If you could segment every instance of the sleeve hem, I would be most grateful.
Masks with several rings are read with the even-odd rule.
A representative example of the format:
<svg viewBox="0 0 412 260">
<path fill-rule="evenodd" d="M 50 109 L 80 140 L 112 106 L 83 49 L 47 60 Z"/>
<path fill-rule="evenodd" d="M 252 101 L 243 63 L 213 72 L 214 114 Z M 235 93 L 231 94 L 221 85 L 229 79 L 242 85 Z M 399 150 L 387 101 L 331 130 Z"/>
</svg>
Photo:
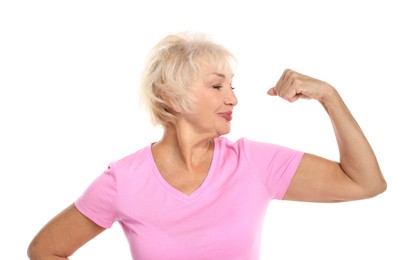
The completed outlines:
<svg viewBox="0 0 412 260">
<path fill-rule="evenodd" d="M 85 216 L 98 225 L 106 229 L 110 228 L 111 227 L 113 223 L 108 222 L 101 219 L 90 211 L 82 204 L 80 200 L 76 200 L 74 204 L 77 209 Z"/>
<path fill-rule="evenodd" d="M 300 164 L 302 158 L 304 154 L 303 152 L 298 152 L 300 153 L 299 156 L 294 157 L 293 161 L 294 167 L 294 168 L 284 181 L 284 184 L 286 185 L 282 185 L 283 189 L 279 190 L 273 197 L 273 199 L 282 200 L 283 200 L 285 195 L 292 180 Z"/>
</svg>

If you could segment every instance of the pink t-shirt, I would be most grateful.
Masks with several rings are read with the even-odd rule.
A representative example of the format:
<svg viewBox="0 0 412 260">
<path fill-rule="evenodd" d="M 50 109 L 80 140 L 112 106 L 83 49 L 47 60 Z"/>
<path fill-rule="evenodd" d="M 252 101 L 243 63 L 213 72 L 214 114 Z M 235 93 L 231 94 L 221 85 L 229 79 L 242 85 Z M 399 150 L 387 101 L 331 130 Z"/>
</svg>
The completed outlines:
<svg viewBox="0 0 412 260">
<path fill-rule="evenodd" d="M 145 260 L 170 259 L 186 260 L 213 259 L 259 259 L 261 230 L 268 203 L 273 199 L 282 199 L 304 153 L 276 145 L 251 141 L 243 138 L 234 143 L 223 137 L 215 138 L 214 155 L 208 175 L 200 187 L 192 195 L 187 195 L 175 189 L 163 179 L 156 166 L 149 146 L 109 165 L 108 169 L 96 179 L 75 203 L 76 207 L 86 216 L 102 227 L 109 228 L 116 220 L 120 223 L 129 242 L 133 259 Z"/>
</svg>

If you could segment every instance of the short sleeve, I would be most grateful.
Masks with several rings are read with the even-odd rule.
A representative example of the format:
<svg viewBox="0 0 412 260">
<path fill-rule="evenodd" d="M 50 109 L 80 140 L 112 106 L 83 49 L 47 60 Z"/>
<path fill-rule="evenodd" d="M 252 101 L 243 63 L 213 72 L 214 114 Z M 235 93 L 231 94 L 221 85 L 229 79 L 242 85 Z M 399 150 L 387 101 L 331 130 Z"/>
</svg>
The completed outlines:
<svg viewBox="0 0 412 260">
<path fill-rule="evenodd" d="M 244 138 L 244 143 L 246 155 L 249 161 L 252 165 L 268 190 L 273 199 L 283 199 L 289 185 L 299 165 L 303 155 L 303 152 L 273 144 L 251 141 Z"/>
<path fill-rule="evenodd" d="M 106 170 L 97 178 L 96 178 L 79 198 L 75 201 L 75 205 L 78 210 L 87 217 L 100 226 L 104 228 L 109 228 L 117 220 L 116 201 L 117 194 L 116 181 L 115 168 L 114 164 L 110 164 Z"/>
</svg>

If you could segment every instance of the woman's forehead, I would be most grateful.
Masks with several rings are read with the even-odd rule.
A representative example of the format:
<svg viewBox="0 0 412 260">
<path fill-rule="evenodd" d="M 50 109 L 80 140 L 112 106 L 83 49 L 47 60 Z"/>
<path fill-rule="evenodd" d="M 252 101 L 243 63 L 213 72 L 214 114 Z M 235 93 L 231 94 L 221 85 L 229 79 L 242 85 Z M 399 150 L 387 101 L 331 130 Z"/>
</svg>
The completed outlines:
<svg viewBox="0 0 412 260">
<path fill-rule="evenodd" d="M 209 69 L 211 70 L 206 70 L 201 73 L 200 74 L 198 78 L 200 80 L 206 82 L 218 80 L 221 81 L 232 81 L 233 75 L 234 74 L 230 71 L 222 71 L 214 69 Z"/>
<path fill-rule="evenodd" d="M 200 65 L 199 70 L 199 74 L 203 76 L 218 76 L 224 78 L 231 78 L 233 77 L 233 73 L 232 68 L 229 62 L 225 61 L 222 61 L 218 62 L 201 62 Z"/>
</svg>

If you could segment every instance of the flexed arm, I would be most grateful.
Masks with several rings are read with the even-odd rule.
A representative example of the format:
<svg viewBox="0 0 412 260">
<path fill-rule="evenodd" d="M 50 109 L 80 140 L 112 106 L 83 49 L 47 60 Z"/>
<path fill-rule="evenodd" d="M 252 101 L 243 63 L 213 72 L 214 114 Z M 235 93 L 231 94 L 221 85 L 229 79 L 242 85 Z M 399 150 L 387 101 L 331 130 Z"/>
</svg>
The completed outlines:
<svg viewBox="0 0 412 260">
<path fill-rule="evenodd" d="M 284 198 L 288 200 L 328 202 L 355 200 L 373 197 L 385 191 L 386 183 L 373 150 L 364 134 L 337 91 L 329 83 L 286 69 L 274 88 L 268 89 L 268 94 L 272 96 L 278 96 L 292 103 L 301 98 L 317 100 L 322 104 L 329 116 L 335 133 L 340 156 L 340 162 L 335 162 L 310 154 L 305 154 Z"/>
</svg>

